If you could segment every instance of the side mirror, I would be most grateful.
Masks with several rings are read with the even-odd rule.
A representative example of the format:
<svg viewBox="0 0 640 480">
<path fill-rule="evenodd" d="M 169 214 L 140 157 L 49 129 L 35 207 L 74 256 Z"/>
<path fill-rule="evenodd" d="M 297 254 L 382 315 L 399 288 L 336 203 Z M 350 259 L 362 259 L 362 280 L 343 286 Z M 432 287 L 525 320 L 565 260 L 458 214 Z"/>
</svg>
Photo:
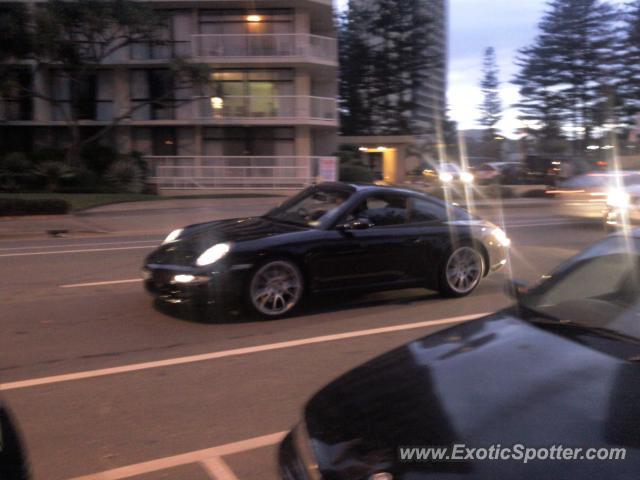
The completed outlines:
<svg viewBox="0 0 640 480">
<path fill-rule="evenodd" d="M 358 218 L 346 223 L 342 224 L 336 226 L 336 229 L 343 231 L 361 230 L 365 230 L 370 228 L 374 226 L 368 219 Z"/>
<path fill-rule="evenodd" d="M 515 280 L 507 280 L 504 287 L 504 293 L 509 297 L 518 301 L 527 291 L 527 285 L 525 281 Z"/>
</svg>

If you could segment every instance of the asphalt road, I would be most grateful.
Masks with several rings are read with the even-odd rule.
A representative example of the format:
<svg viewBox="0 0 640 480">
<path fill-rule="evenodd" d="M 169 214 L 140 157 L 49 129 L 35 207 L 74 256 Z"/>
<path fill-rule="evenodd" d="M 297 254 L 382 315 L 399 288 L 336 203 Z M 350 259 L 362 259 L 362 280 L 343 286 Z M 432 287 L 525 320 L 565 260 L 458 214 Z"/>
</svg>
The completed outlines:
<svg viewBox="0 0 640 480">
<path fill-rule="evenodd" d="M 426 290 L 393 291 L 354 298 L 317 299 L 299 316 L 278 321 L 256 322 L 231 313 L 206 324 L 184 311 L 156 310 L 138 280 L 143 256 L 162 239 L 154 232 L 131 235 L 83 235 L 75 238 L 0 240 L 2 309 L 0 315 L 0 394 L 15 413 L 24 436 L 36 479 L 55 480 L 86 476 L 90 478 L 268 480 L 277 478 L 275 455 L 277 440 L 297 421 L 305 401 L 327 382 L 357 365 L 392 348 L 475 315 L 494 311 L 510 304 L 501 289 L 511 269 L 516 278 L 532 281 L 604 234 L 598 226 L 565 220 L 554 206 L 485 212 L 492 220 L 503 221 L 513 241 L 511 268 L 487 278 L 471 297 L 447 301 Z M 184 212 L 175 211 L 169 221 L 179 224 Z M 126 222 L 136 223 L 136 214 L 128 211 Z"/>
</svg>

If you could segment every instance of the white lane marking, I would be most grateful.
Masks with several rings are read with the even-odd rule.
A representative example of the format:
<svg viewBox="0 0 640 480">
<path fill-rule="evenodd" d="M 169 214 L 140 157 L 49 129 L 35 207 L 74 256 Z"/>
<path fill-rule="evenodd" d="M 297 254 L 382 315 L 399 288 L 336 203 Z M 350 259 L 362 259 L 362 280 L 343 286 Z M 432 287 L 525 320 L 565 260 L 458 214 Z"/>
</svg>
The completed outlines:
<svg viewBox="0 0 640 480">
<path fill-rule="evenodd" d="M 201 460 L 200 464 L 213 480 L 240 480 L 234 473 L 224 460 L 220 457 L 213 457 L 202 461 Z"/>
<path fill-rule="evenodd" d="M 139 371 L 144 370 L 206 361 L 235 356 L 239 356 L 262 352 L 285 349 L 308 345 L 409 330 L 463 322 L 485 316 L 490 313 L 481 313 L 428 321 L 340 333 L 254 346 L 167 359 L 93 370 L 4 383 L 0 383 L 0 391 L 5 391 L 78 380 Z"/>
<path fill-rule="evenodd" d="M 143 243 L 148 244 L 157 240 L 151 239 L 145 240 L 133 240 L 129 241 L 109 242 L 82 243 L 80 244 L 67 244 L 45 245 L 40 245 L 17 247 L 1 247 L 0 251 L 9 251 L 34 249 L 44 249 L 66 247 L 64 248 L 75 247 L 89 247 L 96 246 L 119 245 L 123 245 Z M 157 239 L 158 243 L 163 239 Z"/>
<path fill-rule="evenodd" d="M 71 284 L 61 285 L 60 288 L 76 288 L 97 286 L 108 285 L 120 284 L 135 283 L 143 281 L 139 278 L 134 279 L 129 279 L 121 280 L 107 281 L 87 283 Z"/>
<path fill-rule="evenodd" d="M 283 439 L 287 432 L 279 432 L 271 434 L 200 450 L 126 466 L 113 469 L 84 476 L 76 477 L 69 480 L 116 480 L 123 479 L 198 462 L 214 457 L 218 457 L 225 456 L 274 445 L 278 443 Z"/>
<path fill-rule="evenodd" d="M 517 224 L 505 222 L 505 229 L 522 228 L 532 227 L 549 226 L 558 226 L 563 225 L 570 226 L 586 224 L 591 223 L 587 221 L 582 222 L 578 221 L 566 222 L 562 222 L 549 222 L 531 223 Z"/>
<path fill-rule="evenodd" d="M 123 247 L 92 249 L 68 250 L 64 250 L 48 252 L 26 252 L 18 253 L 0 254 L 0 257 L 20 257 L 24 256 L 47 255 L 61 254 L 82 253 L 94 252 L 117 251 L 124 250 L 143 249 L 147 249 L 159 246 L 156 244 L 150 244 L 150 245 Z"/>
</svg>

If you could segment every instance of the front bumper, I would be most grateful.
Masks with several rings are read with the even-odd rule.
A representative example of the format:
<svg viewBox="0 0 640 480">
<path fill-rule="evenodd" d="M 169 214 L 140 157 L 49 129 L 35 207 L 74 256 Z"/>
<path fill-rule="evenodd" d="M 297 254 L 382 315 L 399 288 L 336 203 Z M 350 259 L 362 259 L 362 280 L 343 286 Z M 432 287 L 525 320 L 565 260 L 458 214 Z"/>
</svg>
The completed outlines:
<svg viewBox="0 0 640 480">
<path fill-rule="evenodd" d="M 244 290 L 246 271 L 223 269 L 210 272 L 204 272 L 195 268 L 172 265 L 165 265 L 147 264 L 143 269 L 143 277 L 145 289 L 157 299 L 165 303 L 178 304 L 218 304 L 239 302 Z"/>
</svg>

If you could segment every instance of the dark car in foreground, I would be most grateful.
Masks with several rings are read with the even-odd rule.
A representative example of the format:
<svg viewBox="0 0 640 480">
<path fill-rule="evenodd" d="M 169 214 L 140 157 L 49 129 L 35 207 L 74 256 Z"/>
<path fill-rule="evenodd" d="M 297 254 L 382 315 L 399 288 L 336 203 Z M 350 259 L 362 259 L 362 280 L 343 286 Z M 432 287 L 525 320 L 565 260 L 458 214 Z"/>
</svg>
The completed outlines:
<svg viewBox="0 0 640 480">
<path fill-rule="evenodd" d="M 339 183 L 324 183 L 306 189 L 261 217 L 240 218 L 193 225 L 172 232 L 161 246 L 147 257 L 143 271 L 146 288 L 160 300 L 175 303 L 243 303 L 264 317 L 278 317 L 293 311 L 307 294 L 341 291 L 367 291 L 421 286 L 438 291 L 450 296 L 463 296 L 472 292 L 484 276 L 505 265 L 510 241 L 501 229 L 458 208 L 418 192 L 399 188 Z"/>
<path fill-rule="evenodd" d="M 30 476 L 26 453 L 16 427 L 14 419 L 10 414 L 8 409 L 0 400 L 0 480 L 28 480 Z"/>
<path fill-rule="evenodd" d="M 407 344 L 353 370 L 325 387 L 308 402 L 301 422 L 280 446 L 281 476 L 286 480 L 425 480 L 435 478 L 458 479 L 635 479 L 640 471 L 640 249 L 640 231 L 631 236 L 611 236 L 582 252 L 531 288 L 515 287 L 517 305 L 487 317 L 464 323 Z M 478 449 L 512 449 L 510 459 L 414 460 L 400 459 L 412 447 L 453 447 L 457 445 Z M 526 463 L 516 455 L 516 447 L 538 449 L 556 446 L 581 448 L 572 460 L 541 458 Z M 583 457 L 597 452 L 598 458 L 590 460 Z"/>
</svg>

